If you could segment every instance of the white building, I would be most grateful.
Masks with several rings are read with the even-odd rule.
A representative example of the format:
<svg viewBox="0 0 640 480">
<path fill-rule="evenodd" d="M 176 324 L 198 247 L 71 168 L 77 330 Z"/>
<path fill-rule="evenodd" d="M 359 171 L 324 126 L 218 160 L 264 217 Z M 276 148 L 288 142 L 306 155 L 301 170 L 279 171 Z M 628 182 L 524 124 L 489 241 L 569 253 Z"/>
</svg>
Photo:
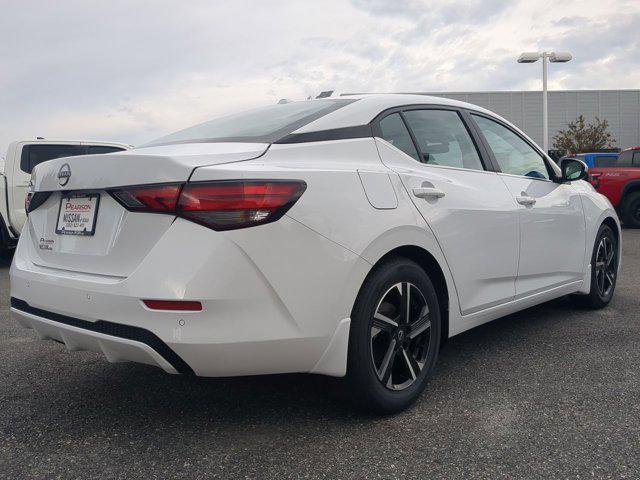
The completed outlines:
<svg viewBox="0 0 640 480">
<path fill-rule="evenodd" d="M 596 117 L 608 121 L 610 131 L 615 142 L 614 146 L 624 148 L 640 145 L 640 90 L 568 90 L 566 91 L 549 91 L 548 96 L 549 136 L 549 147 L 553 150 L 553 138 L 558 131 L 565 128 L 567 124 L 582 114 L 588 123 Z M 495 92 L 461 92 L 419 93 L 465 101 L 494 111 L 519 127 L 540 145 L 542 145 L 542 91 L 497 91 Z"/>
</svg>

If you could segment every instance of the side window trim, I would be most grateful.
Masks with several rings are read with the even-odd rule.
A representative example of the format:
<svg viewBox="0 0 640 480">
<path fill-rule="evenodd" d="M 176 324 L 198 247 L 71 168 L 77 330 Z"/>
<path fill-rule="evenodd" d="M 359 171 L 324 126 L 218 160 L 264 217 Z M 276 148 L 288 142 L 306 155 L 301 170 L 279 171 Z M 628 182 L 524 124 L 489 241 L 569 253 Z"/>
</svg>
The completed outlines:
<svg viewBox="0 0 640 480">
<path fill-rule="evenodd" d="M 512 175 L 517 177 L 530 178 L 535 180 L 556 182 L 559 180 L 556 175 L 554 170 L 549 165 L 546 156 L 537 146 L 523 137 L 511 127 L 498 119 L 492 116 L 473 110 L 469 111 L 469 121 L 473 124 L 487 151 L 487 153 L 496 169 L 495 171 L 507 175 Z M 549 176 L 549 179 L 530 177 L 526 177 L 522 175 L 503 173 L 492 151 L 486 138 L 473 118 L 474 115 L 482 117 L 497 123 L 515 135 L 535 151 L 541 157 Z"/>
<path fill-rule="evenodd" d="M 498 172 L 502 172 L 493 154 L 479 128 L 472 118 L 469 110 L 465 109 L 461 109 L 461 115 L 477 147 L 481 154 L 481 157 L 486 169 L 489 171 Z"/>
<path fill-rule="evenodd" d="M 409 134 L 418 154 L 418 163 L 425 163 L 421 160 L 424 158 L 423 153 L 417 140 L 404 115 L 403 110 L 401 110 L 398 112 L 403 123 Z"/>
<path fill-rule="evenodd" d="M 412 129 L 404 116 L 404 112 L 414 110 L 443 110 L 456 112 L 465 128 L 475 147 L 485 172 L 499 171 L 496 165 L 492 155 L 489 155 L 481 136 L 477 134 L 475 124 L 468 116 L 465 109 L 445 105 L 429 104 L 418 104 L 395 107 L 383 111 L 371 121 L 373 135 L 382 138 L 381 134 L 380 122 L 386 117 L 395 113 L 399 113 L 402 120 L 409 133 L 415 148 L 420 158 L 424 158 L 422 151 Z M 424 164 L 424 162 L 418 161 L 420 163 Z"/>
</svg>

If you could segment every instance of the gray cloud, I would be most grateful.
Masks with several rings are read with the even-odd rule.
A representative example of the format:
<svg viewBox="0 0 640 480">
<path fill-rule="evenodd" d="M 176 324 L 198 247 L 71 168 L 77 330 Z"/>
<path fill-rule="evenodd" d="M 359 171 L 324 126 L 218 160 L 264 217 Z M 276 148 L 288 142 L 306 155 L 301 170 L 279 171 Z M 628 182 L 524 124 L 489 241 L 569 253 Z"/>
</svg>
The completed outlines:
<svg viewBox="0 0 640 480">
<path fill-rule="evenodd" d="M 604 5 L 595 0 L 569 1 L 551 8 L 528 1 L 363 0 L 310 2 L 301 0 L 254 1 L 113 0 L 109 2 L 4 0 L 0 26 L 4 41 L 0 42 L 0 150 L 12 139 L 37 135 L 107 139 L 138 143 L 223 113 L 275 101 L 283 97 L 299 99 L 331 87 L 343 91 L 439 91 L 529 89 L 539 87 L 540 65 L 517 65 L 514 60 L 521 51 L 536 49 L 571 50 L 575 61 L 549 69 L 551 88 L 638 88 L 640 81 L 639 3 L 627 0 L 616 0 Z"/>
</svg>

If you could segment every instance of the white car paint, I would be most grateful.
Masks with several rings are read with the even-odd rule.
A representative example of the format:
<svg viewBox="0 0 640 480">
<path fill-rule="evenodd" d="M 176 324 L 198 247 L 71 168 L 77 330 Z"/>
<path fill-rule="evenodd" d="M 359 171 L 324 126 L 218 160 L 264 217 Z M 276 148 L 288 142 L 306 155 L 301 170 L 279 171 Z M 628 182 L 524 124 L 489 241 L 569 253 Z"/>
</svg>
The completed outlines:
<svg viewBox="0 0 640 480">
<path fill-rule="evenodd" d="M 155 146 L 102 156 L 53 160 L 36 168 L 33 178 L 35 192 L 53 192 L 39 208 L 31 212 L 11 267 L 11 295 L 36 310 L 27 313 L 19 303 L 11 308 L 22 324 L 36 329 L 42 337 L 63 341 L 71 351 L 80 348 L 104 352 L 108 360 L 153 363 L 172 374 L 180 369 L 149 343 L 76 327 L 63 317 L 94 323 L 101 320 L 149 331 L 199 375 L 216 376 L 303 372 L 342 376 L 346 371 L 350 315 L 357 295 L 367 275 L 384 256 L 399 248 L 426 251 L 442 271 L 448 308 L 448 337 L 490 320 L 572 292 L 589 292 L 591 251 L 599 225 L 608 217 L 620 228 L 612 205 L 583 181 L 564 184 L 485 171 L 420 164 L 380 137 L 364 137 L 291 143 L 202 143 Z M 308 188 L 288 212 L 275 222 L 238 230 L 215 231 L 174 215 L 130 212 L 103 191 L 107 188 L 141 184 L 232 180 L 304 180 Z M 385 109 L 405 105 L 440 105 L 490 113 L 472 105 L 426 96 L 382 95 L 355 97 L 359 100 L 300 127 L 294 135 L 369 124 Z M 65 237 L 54 233 L 61 190 L 98 190 L 102 195 L 95 237 Z M 142 303 L 142 299 L 201 301 L 202 312 L 152 311 Z M 61 188 L 57 175 L 63 163 L 68 163 L 73 173 L 68 185 Z M 538 199 L 534 207 L 521 205 L 514 198 L 524 192 Z M 434 189 L 446 195 L 418 198 L 415 193 L 433 194 Z M 40 248 L 42 239 L 53 241 L 50 248 Z"/>
</svg>

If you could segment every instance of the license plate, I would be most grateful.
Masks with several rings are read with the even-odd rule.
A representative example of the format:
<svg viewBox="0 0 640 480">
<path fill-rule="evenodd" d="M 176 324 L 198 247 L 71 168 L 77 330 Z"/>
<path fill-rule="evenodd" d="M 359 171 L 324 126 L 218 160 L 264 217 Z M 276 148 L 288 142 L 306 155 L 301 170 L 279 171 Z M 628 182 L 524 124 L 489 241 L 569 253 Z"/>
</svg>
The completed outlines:
<svg viewBox="0 0 640 480">
<path fill-rule="evenodd" d="M 96 221 L 100 198 L 99 194 L 95 193 L 93 194 L 76 194 L 64 196 L 61 199 L 57 224 L 56 227 L 56 233 L 62 235 L 69 235 L 90 236 L 94 235 L 96 226 Z"/>
</svg>

